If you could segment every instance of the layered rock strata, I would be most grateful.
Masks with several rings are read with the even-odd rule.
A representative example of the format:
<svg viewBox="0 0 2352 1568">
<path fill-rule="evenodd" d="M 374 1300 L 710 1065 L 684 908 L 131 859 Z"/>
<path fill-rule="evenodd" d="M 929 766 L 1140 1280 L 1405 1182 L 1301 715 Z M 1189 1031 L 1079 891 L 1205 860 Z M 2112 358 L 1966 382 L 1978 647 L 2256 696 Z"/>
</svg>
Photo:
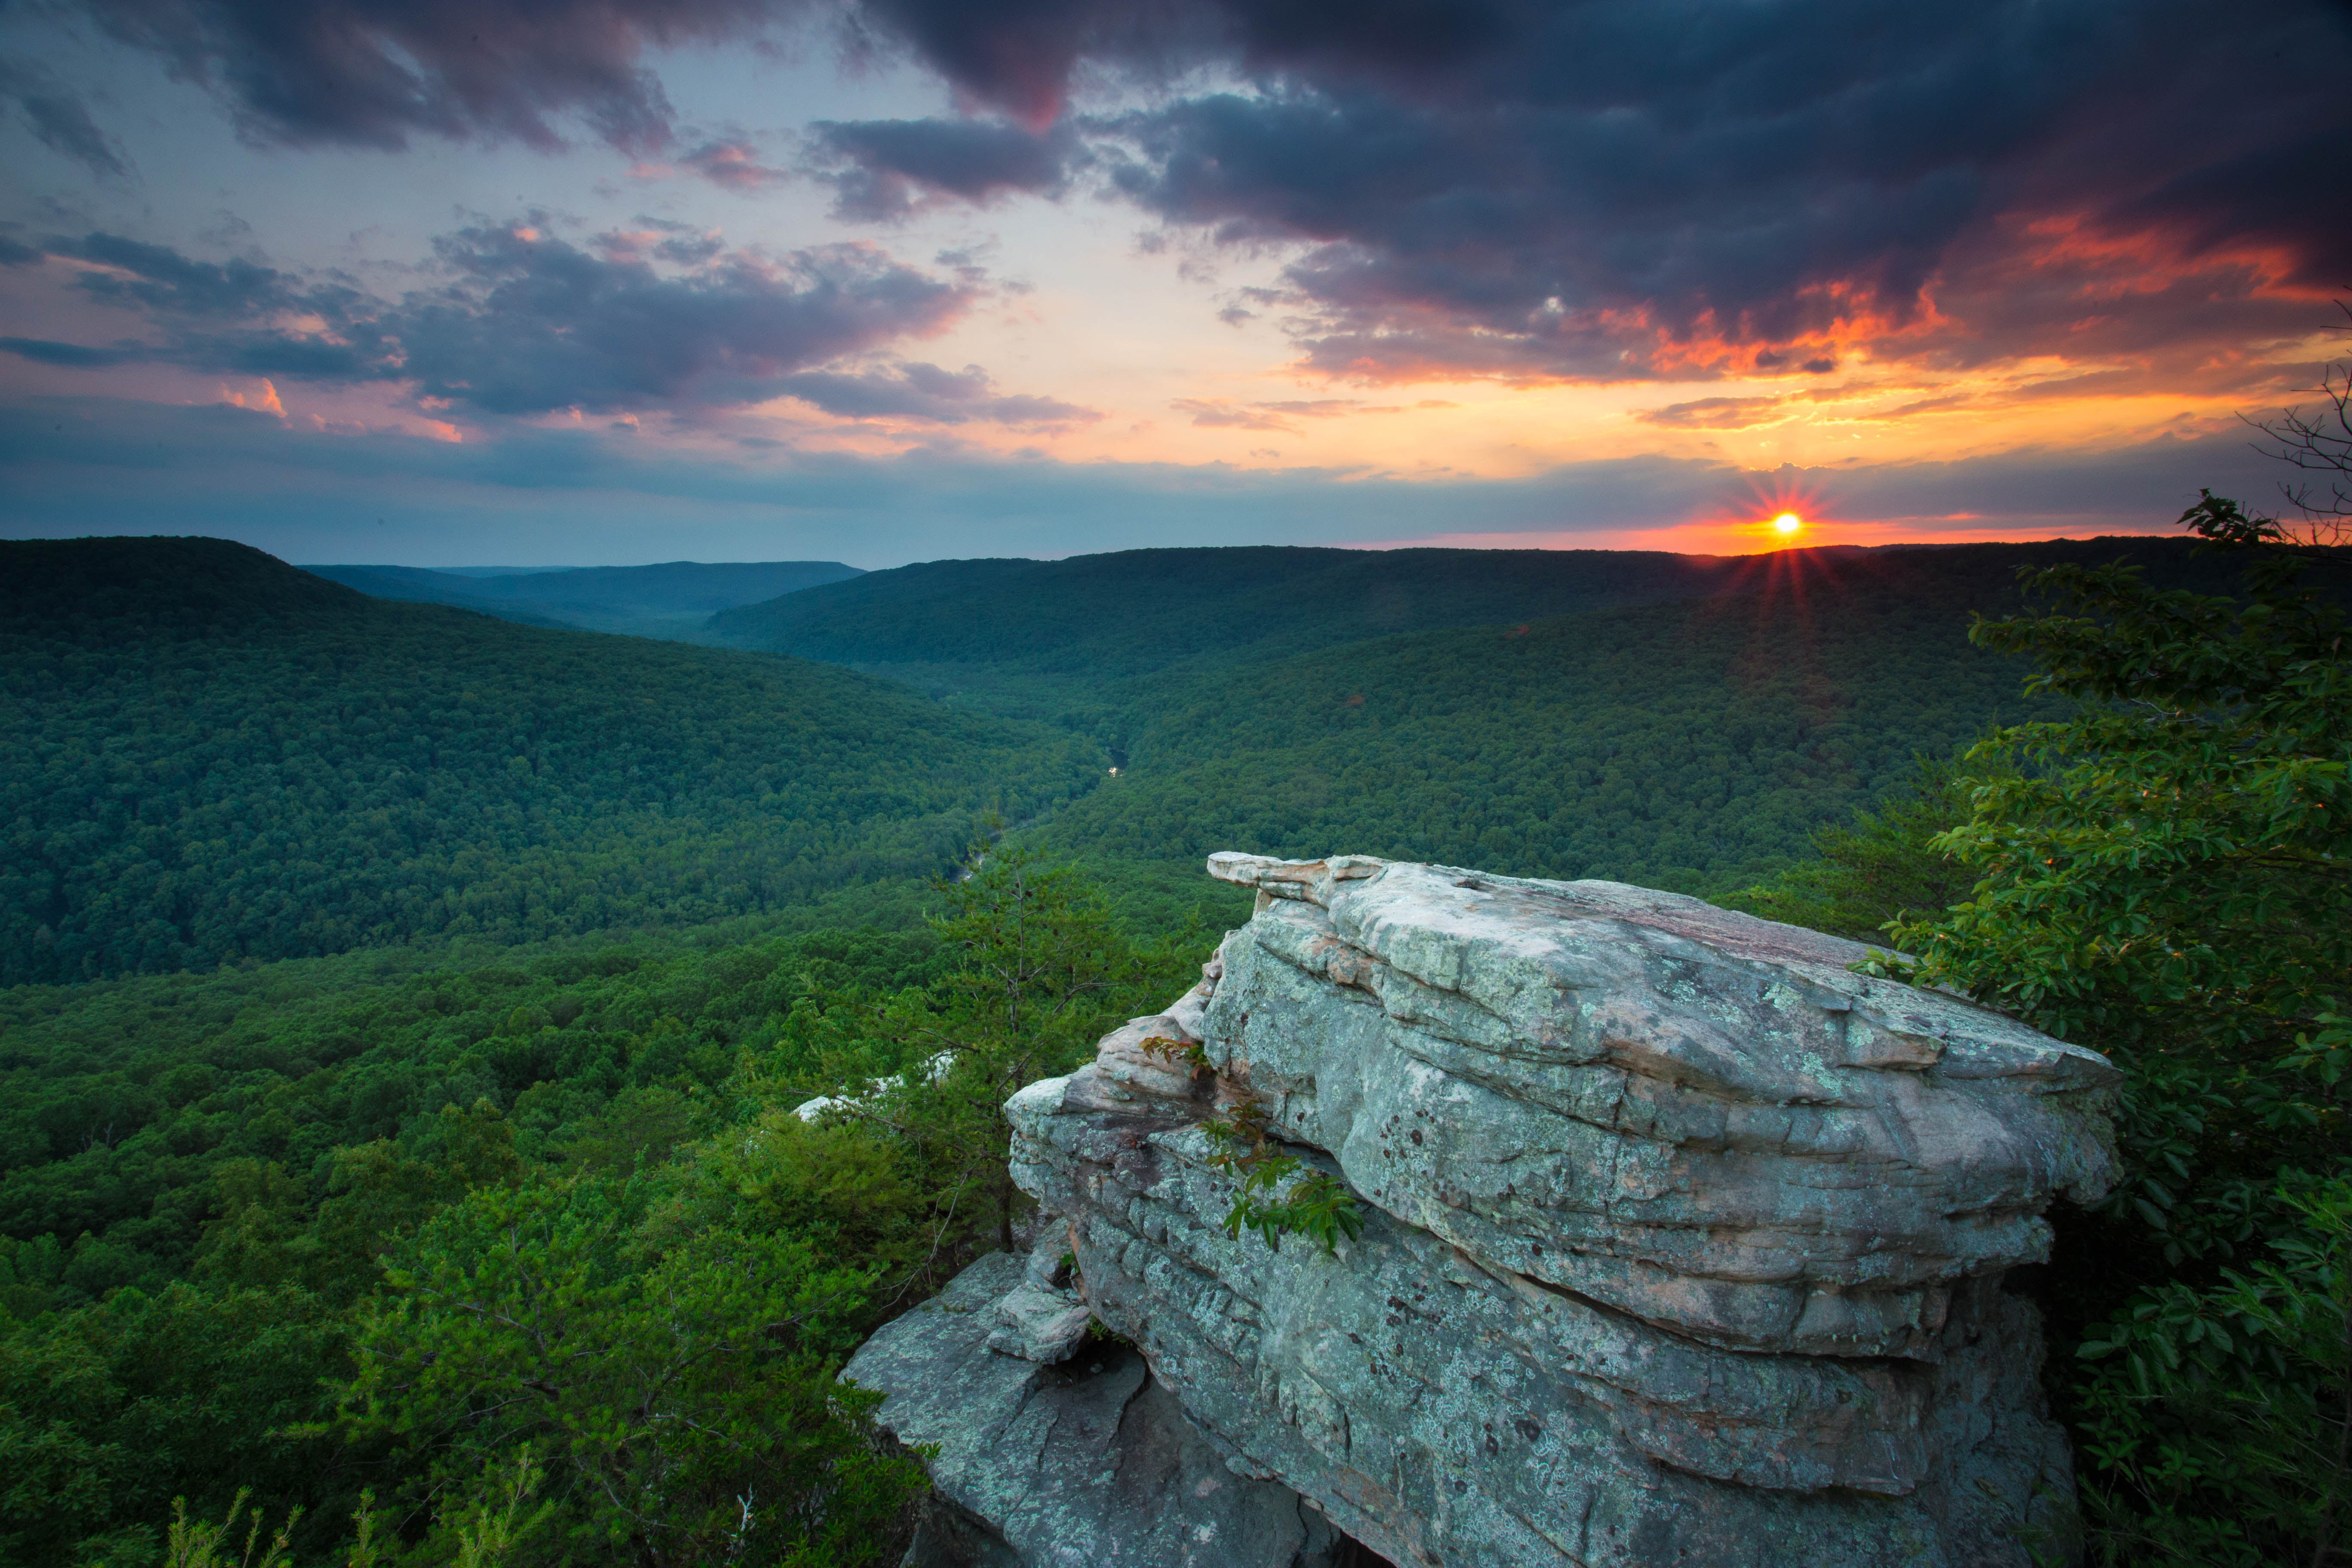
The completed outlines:
<svg viewBox="0 0 2352 1568">
<path fill-rule="evenodd" d="M 2110 1065 L 1954 996 L 1849 973 L 1859 945 L 1622 884 L 1539 882 L 1357 858 L 1293 862 L 1215 856 L 1212 874 L 1257 889 L 1257 910 L 1169 1012 L 1116 1030 L 1079 1073 L 1028 1087 L 1010 1102 L 1020 1183 L 1065 1222 L 1087 1308 L 1140 1352 L 1231 1470 L 1299 1493 L 1344 1531 L 1400 1564 L 2023 1564 L 2072 1541 L 2072 1489 L 2063 1437 L 2040 1411 L 2036 1315 L 1999 1284 L 2004 1269 L 2044 1257 L 2053 1198 L 2095 1199 L 2111 1180 Z M 1223 1229 L 1234 1188 L 1203 1126 L 1253 1100 L 1291 1153 L 1347 1184 L 1364 1225 L 1333 1250 Z"/>
</svg>

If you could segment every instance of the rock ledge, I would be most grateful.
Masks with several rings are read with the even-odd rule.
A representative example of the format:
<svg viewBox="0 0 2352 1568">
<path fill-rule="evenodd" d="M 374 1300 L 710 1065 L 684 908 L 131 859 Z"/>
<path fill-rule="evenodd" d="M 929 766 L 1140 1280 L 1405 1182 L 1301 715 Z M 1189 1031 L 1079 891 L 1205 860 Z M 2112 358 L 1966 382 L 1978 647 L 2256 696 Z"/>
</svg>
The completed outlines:
<svg viewBox="0 0 2352 1568">
<path fill-rule="evenodd" d="M 2047 1254 L 2049 1202 L 2098 1197 L 2112 1179 L 2110 1064 L 1958 997 L 1851 973 L 1860 945 L 1621 883 L 1536 881 L 1355 857 L 1301 862 L 1220 854 L 1211 874 L 1256 889 L 1256 909 L 1177 1004 L 1107 1036 L 1091 1065 L 1014 1096 L 1015 1178 L 1062 1221 L 1087 1310 L 1134 1343 L 1206 1451 L 1399 1564 L 2005 1565 L 2074 1550 L 2067 1446 L 2040 1405 L 2040 1323 L 2000 1276 Z M 1253 1100 L 1293 1154 L 1346 1183 L 1366 1225 L 1336 1250 L 1223 1233 L 1233 1180 L 1212 1167 L 1203 1122 Z M 1192 1062 L 1145 1041 L 1199 1045 Z M 1236 1567 L 1292 1558 L 1225 1555 Z"/>
</svg>

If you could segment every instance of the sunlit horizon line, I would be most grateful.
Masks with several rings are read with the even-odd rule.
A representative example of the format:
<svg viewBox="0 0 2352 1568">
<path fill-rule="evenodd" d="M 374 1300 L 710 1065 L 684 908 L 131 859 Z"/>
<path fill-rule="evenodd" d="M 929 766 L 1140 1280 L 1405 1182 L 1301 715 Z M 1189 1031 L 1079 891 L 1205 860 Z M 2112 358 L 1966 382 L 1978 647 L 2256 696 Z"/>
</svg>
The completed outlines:
<svg viewBox="0 0 2352 1568">
<path fill-rule="evenodd" d="M 1316 542 L 1292 547 L 1373 552 L 1412 549 L 1442 549 L 1472 552 L 1532 551 L 1678 554 L 1695 559 L 1748 560 L 1830 549 L 1878 549 L 1996 543 L 2093 542 L 2105 538 L 2168 537 L 2173 530 L 2160 524 L 2145 529 L 2109 527 L 2072 532 L 2033 529 L 1926 537 L 1912 534 L 1872 542 L 1841 537 L 1774 543 L 1752 549 L 1680 549 L 1656 542 L 1656 531 L 1612 531 L 1586 534 L 1447 534 L 1397 541 Z M 660 561 L 613 560 L 566 562 L 516 567 L 505 562 L 478 561 L 336 563 L 320 562 L 313 564 L 371 564 L 435 572 L 499 571 L 520 573 L 545 573 L 677 563 L 723 564 L 667 557 Z M 1094 555 L 1189 548 L 1180 545 L 1144 543 L 1103 550 L 1038 551 L 1004 559 L 1057 562 Z M 875 573 L 969 557 L 927 556 L 859 571 Z M 84 538 L 174 537 L 164 535 L 59 535 Z M 1255 545 L 1192 546 L 1205 549 L 1249 549 Z"/>
<path fill-rule="evenodd" d="M 1699 525 L 1682 524 L 1649 529 L 1602 530 L 1589 531 L 1447 533 L 1385 541 L 1338 541 L 1295 544 L 1294 548 L 1381 552 L 1420 549 L 1664 553 L 1718 560 L 1747 560 L 1828 549 L 1871 549 L 2023 542 L 2094 542 L 2102 539 L 2171 537 L 2175 525 L 2164 521 L 2138 527 L 2105 521 L 2096 526 L 2071 530 L 2042 525 L 1988 529 L 1948 535 L 1920 535 L 1915 526 L 1892 537 L 1860 539 L 1846 536 L 1812 538 L 1748 549 L 1679 549 L 1659 540 L 1659 535 L 1679 533 Z M 1186 546 L 1145 543 L 1104 550 L 1039 552 L 1014 559 L 1065 561 L 1091 555 L 1177 549 Z M 1896 529 L 1910 521 L 1818 523 L 1809 519 L 1803 525 L 1809 533 L 1834 527 L 1847 532 L 1874 528 Z M 1253 546 L 1194 546 L 1205 549 L 1240 549 Z M 933 558 L 898 563 L 927 564 Z M 1769 522 L 1749 527 L 1769 529 Z"/>
<path fill-rule="evenodd" d="M 1878 549 L 1894 547 L 2035 542 L 2169 536 L 2176 526 L 2168 521 L 2134 525 L 2116 520 L 2074 527 L 2034 524 L 1982 527 L 1948 533 L 1921 533 L 1913 520 L 1820 520 L 1806 518 L 1801 540 L 1762 542 L 1771 533 L 1769 521 L 1738 525 L 1693 523 L 1581 531 L 1452 532 L 1391 541 L 1336 542 L 1327 547 L 1371 551 L 1406 549 L 1524 550 L 1658 552 L 1733 559 L 1838 547 Z M 1719 548 L 1694 548 L 1703 540 Z"/>
</svg>

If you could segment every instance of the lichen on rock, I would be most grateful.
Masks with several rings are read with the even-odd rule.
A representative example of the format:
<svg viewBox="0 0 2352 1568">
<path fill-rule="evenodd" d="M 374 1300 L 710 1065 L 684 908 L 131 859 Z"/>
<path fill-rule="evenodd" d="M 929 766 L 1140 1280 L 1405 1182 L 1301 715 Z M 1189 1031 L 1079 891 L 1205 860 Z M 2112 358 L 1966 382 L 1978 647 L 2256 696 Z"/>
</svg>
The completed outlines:
<svg viewBox="0 0 2352 1568">
<path fill-rule="evenodd" d="M 887 1325 L 860 1348 L 844 1374 L 861 1386 L 886 1394 L 883 1422 L 908 1446 L 929 1446 L 934 1490 L 924 1510 L 908 1568 L 1338 1568 L 1339 1532 L 1288 1489 L 1232 1471 L 1130 1346 L 1081 1337 L 1054 1360 L 1005 1352 L 1002 1303 L 1034 1285 L 1026 1258 L 1000 1252 L 979 1258 L 937 1297 Z"/>
</svg>

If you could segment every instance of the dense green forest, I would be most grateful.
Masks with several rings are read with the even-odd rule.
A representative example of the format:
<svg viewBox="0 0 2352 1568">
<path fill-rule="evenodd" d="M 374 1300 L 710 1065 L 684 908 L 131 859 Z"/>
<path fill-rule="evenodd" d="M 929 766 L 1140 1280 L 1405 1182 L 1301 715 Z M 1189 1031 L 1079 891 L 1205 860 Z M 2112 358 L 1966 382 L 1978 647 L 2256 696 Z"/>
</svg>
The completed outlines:
<svg viewBox="0 0 2352 1568">
<path fill-rule="evenodd" d="M 877 1447 L 830 1369 L 882 1319 L 929 1293 L 1008 1226 L 999 1106 L 1013 1086 L 1074 1063 L 1103 1028 L 1180 987 L 1212 937 L 1137 945 L 1080 889 L 1011 851 L 935 898 L 961 921 L 719 943 L 561 944 L 457 970 L 421 970 L 404 954 L 373 954 L 0 992 L 0 1559 L 30 1564 L 156 1562 L 173 1498 L 215 1520 L 249 1486 L 277 1519 L 306 1507 L 293 1542 L 305 1561 L 340 1550 L 368 1492 L 388 1528 L 433 1563 L 455 1550 L 485 1467 L 535 1445 L 550 1519 L 531 1559 L 697 1563 L 752 1549 L 757 1562 L 880 1563 L 917 1473 Z M 810 1127 L 789 1114 L 797 1100 L 929 1059 L 944 1047 L 959 1053 L 954 1073 L 902 1086 L 916 1104 L 888 1145 L 857 1127 Z M 1022 1034 L 990 1022 L 1004 987 L 980 966 L 1008 948 L 1021 953 Z M 500 1322 L 538 1315 L 516 1340 L 483 1335 L 474 1308 L 501 1290 Z M 549 1331 L 599 1366 L 550 1383 Z M 684 1413 L 713 1437 L 707 1453 L 659 1424 Z M 732 1502 L 749 1490 L 772 1500 L 759 1529 Z M 526 1387 L 526 1415 L 483 1423 Z"/>
<path fill-rule="evenodd" d="M 927 563 L 879 572 L 712 615 L 708 631 L 723 643 L 872 668 L 1006 671 L 1107 682 L 1278 658 L 1341 644 L 1421 631 L 1495 626 L 1601 609 L 1769 593 L 1797 567 L 1851 588 L 1921 573 L 1997 595 L 2011 590 L 2017 566 L 2123 555 L 2140 561 L 2165 585 L 2182 585 L 2195 568 L 2182 542 L 2136 538 L 1992 546 L 1825 547 L 1738 558 L 1644 552 L 1415 549 L 1376 551 L 1273 547 L 1132 550 L 1047 562 L 991 559 Z"/>
<path fill-rule="evenodd" d="M 976 720 L 898 687 L 822 664 L 627 638 L 536 630 L 452 609 L 373 600 L 223 541 L 139 540 L 0 544 L 0 982 L 53 981 L 326 953 L 423 937 L 483 935 L 510 942 L 653 922 L 680 924 L 774 910 L 851 883 L 925 877 L 946 868 L 990 812 L 1021 820 L 1104 776 L 1102 753 L 1076 737 L 1017 721 Z"/>
<path fill-rule="evenodd" d="M 216 541 L 142 541 L 0 547 L 0 980 L 57 982 L 475 935 L 508 941 L 784 911 L 845 885 L 917 881 L 944 868 L 986 815 L 1031 821 L 1158 923 L 1200 904 L 1196 861 L 1213 847 L 1318 854 L 1335 847 L 1480 863 L 1528 875 L 1614 876 L 1692 889 L 1729 887 L 1801 852 L 1812 827 L 1874 796 L 1920 752 L 1945 752 L 1999 715 L 2021 716 L 2013 668 L 1965 646 L 1966 611 L 1999 601 L 2021 549 L 1794 552 L 1760 565 L 1645 558 L 1500 575 L 1476 552 L 1421 552 L 1422 603 L 1438 618 L 1488 607 L 1516 582 L 1556 599 L 1590 566 L 1589 598 L 1650 591 L 1678 571 L 1713 596 L 1465 629 L 1407 632 L 1270 658 L 1262 602 L 1302 585 L 1332 590 L 1274 644 L 1363 633 L 1385 577 L 1349 597 L 1321 552 L 1237 552 L 1222 582 L 1267 563 L 1275 580 L 1210 600 L 1191 625 L 1201 657 L 1121 676 L 1158 651 L 1152 622 L 1106 628 L 1087 595 L 986 620 L 1029 658 L 960 667 L 1005 700 L 963 704 L 799 658 L 521 627 L 448 608 L 373 600 Z M 1126 562 L 1181 586 L 1205 552 L 1167 552 Z M 776 605 L 866 592 L 877 574 L 789 595 Z M 881 621 L 921 627 L 924 616 L 894 600 Z"/>
<path fill-rule="evenodd" d="M 917 563 L 713 615 L 709 630 L 728 644 L 863 666 L 1015 665 L 1038 672 L 1113 677 L 1159 672 L 1202 656 L 1265 658 L 1368 637 L 1426 628 L 1507 622 L 1618 605 L 1649 603 L 1736 591 L 1757 573 L 1753 561 L 1629 552 L 1408 550 L 1371 552 L 1286 546 L 1122 551 L 1049 562 L 991 559 Z"/>
<path fill-rule="evenodd" d="M 1057 816 L 1045 837 L 1071 853 L 1116 861 L 1171 860 L 1190 867 L 1220 847 L 1298 857 L 1347 852 L 1467 865 L 1538 878 L 1603 877 L 1702 893 L 1750 879 L 1801 852 L 1814 828 L 1882 795 L 1926 755 L 1948 754 L 1998 718 L 2043 717 L 2063 704 L 2020 692 L 2021 667 L 1969 646 L 1968 614 L 2011 596 L 2007 554 L 1941 552 L 1924 556 L 1789 555 L 1758 593 L 1372 640 L 1276 661 L 1133 684 L 1112 696 L 1131 715 L 1123 774 Z"/>
<path fill-rule="evenodd" d="M 0 1560 L 58 1568 L 170 1561 L 173 1502 L 216 1524 L 246 1487 L 303 1564 L 343 1560 L 362 1521 L 381 1562 L 893 1563 L 919 1477 L 831 1373 L 862 1336 L 1013 1232 L 1000 1103 L 1013 1086 L 1076 1062 L 1106 1024 L 1166 1000 L 1247 901 L 1198 873 L 1208 849 L 1371 853 L 1682 888 L 1874 941 L 1895 930 L 1937 978 L 2116 1054 L 2131 1070 L 2126 1187 L 2096 1213 L 2061 1212 L 2059 1260 L 2037 1281 L 2056 1340 L 2048 1383 L 2075 1436 L 2103 1563 L 2305 1561 L 2347 1484 L 2326 1453 L 2352 1237 L 2343 1153 L 2346 774 L 2341 614 L 2257 537 L 2233 552 L 2177 541 L 1787 553 L 1747 562 L 1466 552 L 1149 552 L 1070 563 L 949 563 L 808 588 L 718 621 L 798 627 L 759 652 L 531 628 L 446 606 L 374 601 L 219 541 L 2 545 L 0 990 Z M 792 1106 L 847 1089 L 872 1113 L 803 1123 Z M 2020 564 L 2065 603 L 2019 597 Z"/>
<path fill-rule="evenodd" d="M 2234 570 L 2228 563 L 2196 563 L 2185 541 L 2137 539 L 1886 550 L 1817 549 L 1733 560 L 1592 552 L 1145 550 L 1060 562 L 945 562 L 878 573 L 712 617 L 713 631 L 909 679 L 955 707 L 1055 725 L 1101 746 L 1121 773 L 1041 824 L 1042 841 L 1085 862 L 1124 903 L 1177 910 L 1203 855 L 1220 847 L 1307 857 L 1341 850 L 1470 864 L 1527 876 L 1615 878 L 1697 892 L 1724 892 L 1806 853 L 1811 831 L 1885 794 L 1925 755 L 1946 755 L 1998 720 L 2048 716 L 2065 703 L 2021 692 L 2023 667 L 1969 644 L 1969 615 L 2015 604 L 2020 567 L 2127 558 L 2166 587 Z"/>
<path fill-rule="evenodd" d="M 487 1101 L 512 1113 L 521 1151 L 535 1157 L 576 1139 L 580 1124 L 624 1101 L 647 1135 L 683 1109 L 677 1096 L 712 1089 L 761 1025 L 789 1011 L 794 986 L 812 974 L 827 984 L 898 986 L 937 977 L 937 945 L 919 923 L 911 929 L 834 931 L 710 947 L 642 941 L 489 952 L 466 968 L 424 970 L 407 952 L 362 952 L 226 971 L 0 991 L 0 1234 L 25 1239 L 13 1257 L 10 1305 L 25 1317 L 50 1300 L 92 1300 L 119 1284 L 156 1287 L 189 1269 L 224 1163 L 265 1161 L 309 1173 L 343 1147 L 432 1129 L 437 1112 Z"/>
</svg>

